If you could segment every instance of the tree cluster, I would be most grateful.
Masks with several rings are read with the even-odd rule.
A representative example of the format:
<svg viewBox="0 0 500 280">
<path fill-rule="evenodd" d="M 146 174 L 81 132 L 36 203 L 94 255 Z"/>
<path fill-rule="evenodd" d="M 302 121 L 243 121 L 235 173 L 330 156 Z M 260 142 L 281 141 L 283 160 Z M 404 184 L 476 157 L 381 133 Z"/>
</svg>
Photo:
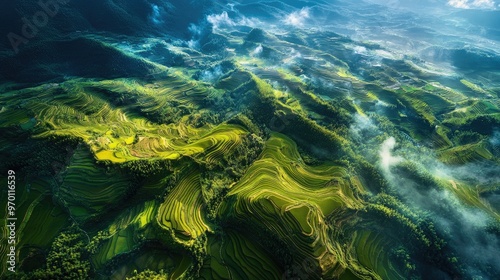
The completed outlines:
<svg viewBox="0 0 500 280">
<path fill-rule="evenodd" d="M 84 241 L 84 235 L 75 227 L 73 227 L 68 230 L 61 233 L 54 241 L 48 254 L 45 267 L 41 269 L 36 270 L 29 275 L 28 279 L 45 279 L 49 280 L 60 279 L 73 279 L 77 280 L 92 279 L 93 273 L 89 259 L 89 253 L 86 249 L 86 245 Z"/>
<path fill-rule="evenodd" d="M 158 272 L 147 269 L 145 270 L 140 272 L 134 271 L 134 275 L 132 277 L 128 277 L 125 279 L 130 280 L 167 280 L 169 279 L 168 274 L 166 274 L 162 269 Z"/>
</svg>

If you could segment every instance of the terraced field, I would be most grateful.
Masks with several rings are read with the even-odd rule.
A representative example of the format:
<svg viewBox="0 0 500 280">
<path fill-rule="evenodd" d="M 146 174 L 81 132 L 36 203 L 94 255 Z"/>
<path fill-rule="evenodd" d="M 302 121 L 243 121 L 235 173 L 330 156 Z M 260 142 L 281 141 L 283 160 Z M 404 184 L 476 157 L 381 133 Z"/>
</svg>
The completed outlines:
<svg viewBox="0 0 500 280">
<path fill-rule="evenodd" d="M 200 175 L 196 168 L 192 168 L 192 170 L 185 170 L 185 175 L 181 177 L 179 184 L 175 187 L 159 208 L 157 219 L 159 225 L 166 230 L 173 232 L 176 241 L 184 240 L 191 241 L 199 236 L 209 229 L 203 220 L 202 214 L 203 200 L 201 194 Z"/>
<path fill-rule="evenodd" d="M 123 198 L 131 186 L 127 176 L 118 172 L 108 172 L 101 166 L 96 165 L 95 160 L 93 156 L 86 147 L 80 146 L 74 153 L 70 163 L 65 172 L 63 182 L 58 191 L 60 197 L 74 219 L 81 220 L 86 220 L 101 213 L 106 209 L 117 205 Z"/>
<path fill-rule="evenodd" d="M 208 243 L 208 247 L 210 258 L 206 265 L 202 270 L 202 279 L 255 279 L 259 278 L 276 279 L 280 279 L 281 276 L 279 268 L 265 250 L 246 238 L 240 233 L 235 233 L 229 232 L 223 236 L 210 238 Z"/>
<path fill-rule="evenodd" d="M 267 142 L 265 149 L 259 158 L 248 170 L 238 183 L 232 187 L 228 195 L 228 203 L 221 207 L 220 216 L 230 212 L 228 219 L 232 219 L 244 221 L 251 215 L 252 222 L 258 226 L 257 230 L 267 229 L 274 235 L 288 244 L 294 244 L 293 249 L 298 258 L 312 258 L 319 262 L 320 267 L 326 271 L 334 269 L 338 263 L 338 259 L 342 257 L 336 252 L 327 236 L 328 224 L 324 221 L 326 216 L 330 215 L 340 208 L 359 209 L 363 207 L 363 201 L 358 195 L 364 191 L 361 186 L 352 184 L 345 169 L 338 166 L 326 164 L 312 167 L 305 164 L 299 154 L 296 145 L 288 138 L 281 134 L 274 133 Z M 228 208 L 235 209 L 231 212 Z"/>
<path fill-rule="evenodd" d="M 379 233 L 366 231 L 355 232 L 353 240 L 354 254 L 353 258 L 359 262 L 360 270 L 364 270 L 368 271 L 367 275 L 376 275 L 376 278 L 381 279 L 393 279 L 404 278 L 393 266 L 386 253 L 393 245 L 390 240 L 389 240 Z"/>
<path fill-rule="evenodd" d="M 0 41 L 0 71 L 0 185 L 7 186 L 6 170 L 16 170 L 16 274 L 9 273 L 6 257 L 10 249 L 6 229 L 0 238 L 0 279 L 14 279 L 418 279 L 497 279 L 500 272 L 498 253 L 500 241 L 500 168 L 500 78 L 495 40 L 483 36 L 495 31 L 470 21 L 465 14 L 444 13 L 440 16 L 417 15 L 415 8 L 403 13 L 405 0 L 388 8 L 372 1 L 241 1 L 228 5 L 223 1 L 109 1 L 74 2 L 71 8 L 60 6 L 61 14 L 53 18 L 41 35 L 19 46 L 19 54 L 9 54 Z M 0 5 L 0 20 L 30 10 L 22 1 Z M 1 223 L 7 223 L 8 210 L 1 206 Z M 2 203 L 8 199 L 7 188 L 0 189 Z M 482 32 L 463 37 L 464 28 Z"/>
</svg>

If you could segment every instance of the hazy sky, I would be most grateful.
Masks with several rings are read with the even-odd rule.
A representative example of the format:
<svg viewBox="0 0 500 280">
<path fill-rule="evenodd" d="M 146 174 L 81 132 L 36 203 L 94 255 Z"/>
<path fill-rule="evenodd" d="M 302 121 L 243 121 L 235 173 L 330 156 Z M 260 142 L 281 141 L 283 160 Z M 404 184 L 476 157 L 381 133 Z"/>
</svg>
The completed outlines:
<svg viewBox="0 0 500 280">
<path fill-rule="evenodd" d="M 434 4 L 437 6 L 441 6 L 460 9 L 487 9 L 492 10 L 500 8 L 500 0 L 433 0 L 421 1 L 417 2 L 412 0 L 366 0 L 370 2 L 392 6 L 402 5 L 401 4 L 414 6 L 417 5 L 425 6 Z"/>
<path fill-rule="evenodd" d="M 494 9 L 498 8 L 499 5 L 498 5 L 497 1 L 491 0 L 448 0 L 448 5 L 449 5 L 456 8 L 471 9 L 478 9 L 476 8 L 483 9 Z"/>
</svg>

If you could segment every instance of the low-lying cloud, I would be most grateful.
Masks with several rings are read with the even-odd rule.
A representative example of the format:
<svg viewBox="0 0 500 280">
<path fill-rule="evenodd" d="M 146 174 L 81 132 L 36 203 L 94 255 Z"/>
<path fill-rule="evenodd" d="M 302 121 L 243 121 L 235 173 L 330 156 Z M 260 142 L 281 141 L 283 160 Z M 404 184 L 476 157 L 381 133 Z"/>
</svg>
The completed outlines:
<svg viewBox="0 0 500 280">
<path fill-rule="evenodd" d="M 199 79 L 205 82 L 211 83 L 216 82 L 219 78 L 223 76 L 223 74 L 224 74 L 221 66 L 219 65 L 218 65 L 212 69 L 203 70 L 200 75 Z"/>
<path fill-rule="evenodd" d="M 301 10 L 294 12 L 293 12 L 287 16 L 283 20 L 285 24 L 294 26 L 299 27 L 301 27 L 305 25 L 307 20 L 310 18 L 310 13 L 309 8 L 302 8 Z"/>
<path fill-rule="evenodd" d="M 154 4 L 152 5 L 151 6 L 152 11 L 151 13 L 150 20 L 155 24 L 159 24 L 163 23 L 163 21 L 161 15 L 161 10 L 159 6 Z"/>
<path fill-rule="evenodd" d="M 495 129 L 492 135 L 489 140 L 490 144 L 495 147 L 500 146 L 500 131 L 499 129 Z"/>
<path fill-rule="evenodd" d="M 487 228 L 494 220 L 483 209 L 465 206 L 453 191 L 435 186 L 423 186 L 410 176 L 405 175 L 405 172 L 399 172 L 395 167 L 406 162 L 411 162 L 418 169 L 434 178 L 449 179 L 457 188 L 468 188 L 467 184 L 456 184 L 456 181 L 466 182 L 472 186 L 478 184 L 491 183 L 498 184 L 500 180 L 499 174 L 500 168 L 486 164 L 473 163 L 458 167 L 451 167 L 441 163 L 431 156 L 422 156 L 405 149 L 397 151 L 405 156 L 394 156 L 394 150 L 397 144 L 395 138 L 391 137 L 383 142 L 379 149 L 380 167 L 393 192 L 399 197 L 412 209 L 428 213 L 440 235 L 444 237 L 455 253 L 464 269 L 464 275 L 469 279 L 488 279 L 490 274 L 500 273 L 500 269 L 496 265 L 500 260 L 498 253 L 500 249 L 500 239 L 495 234 L 488 232 Z M 425 149 L 421 152 L 425 153 Z"/>
<path fill-rule="evenodd" d="M 465 9 L 495 9 L 497 5 L 496 5 L 495 1 L 491 0 L 448 0 L 448 5 L 456 8 Z"/>
<path fill-rule="evenodd" d="M 379 151 L 380 160 L 380 164 L 382 169 L 387 175 L 390 174 L 390 168 L 395 165 L 399 164 L 403 159 L 403 158 L 399 156 L 393 156 L 393 151 L 396 146 L 396 139 L 393 137 L 389 137 L 391 138 L 386 139 L 382 144 Z"/>
<path fill-rule="evenodd" d="M 356 113 L 353 118 L 353 122 L 350 127 L 350 132 L 353 137 L 358 140 L 362 140 L 379 133 L 378 128 L 368 116 Z"/>
<path fill-rule="evenodd" d="M 263 51 L 263 47 L 262 44 L 260 44 L 252 51 L 251 55 L 256 57 L 261 55 Z"/>
<path fill-rule="evenodd" d="M 219 14 L 211 14 L 206 17 L 207 22 L 211 24 L 214 32 L 221 29 L 231 27 L 238 26 L 242 26 L 257 27 L 263 24 L 259 19 L 255 18 L 249 18 L 244 16 L 240 14 L 234 19 L 230 17 L 228 13 L 225 11 Z M 234 11 L 234 6 L 233 9 Z"/>
<path fill-rule="evenodd" d="M 225 11 L 220 14 L 215 14 L 209 15 L 207 16 L 207 20 L 212 26 L 214 31 L 223 27 L 233 26 L 237 24 L 231 19 L 226 11 Z"/>
</svg>

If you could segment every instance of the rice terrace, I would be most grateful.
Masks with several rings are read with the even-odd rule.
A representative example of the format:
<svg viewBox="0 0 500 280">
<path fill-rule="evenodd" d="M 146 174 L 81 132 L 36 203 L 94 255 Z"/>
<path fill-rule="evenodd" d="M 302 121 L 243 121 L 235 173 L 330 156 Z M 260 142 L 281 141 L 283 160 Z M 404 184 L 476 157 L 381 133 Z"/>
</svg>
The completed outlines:
<svg viewBox="0 0 500 280">
<path fill-rule="evenodd" d="M 23 0 L 0 3 L 0 190 L 2 233 L 0 237 L 0 279 L 338 279 L 342 280 L 369 279 L 500 279 L 500 2 L 496 0 L 351 1 L 343 0 L 205 0 L 105 0 L 101 1 Z"/>
</svg>

